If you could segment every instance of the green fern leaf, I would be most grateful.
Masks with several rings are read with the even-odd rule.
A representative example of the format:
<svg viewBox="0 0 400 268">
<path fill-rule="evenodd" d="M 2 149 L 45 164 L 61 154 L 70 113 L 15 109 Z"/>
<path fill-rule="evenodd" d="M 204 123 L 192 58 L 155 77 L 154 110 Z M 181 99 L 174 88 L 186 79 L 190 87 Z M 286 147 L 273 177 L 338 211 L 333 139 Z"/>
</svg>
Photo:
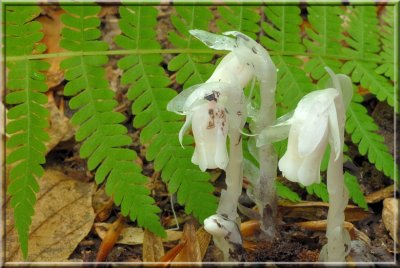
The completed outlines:
<svg viewBox="0 0 400 268">
<path fill-rule="evenodd" d="M 328 73 L 323 68 L 327 66 L 335 72 L 339 72 L 342 63 L 339 59 L 339 55 L 341 55 L 342 46 L 339 41 L 344 38 L 341 32 L 342 28 L 341 26 L 342 22 L 340 17 L 343 12 L 341 8 L 337 6 L 318 5 L 314 6 L 312 5 L 307 7 L 308 15 L 308 21 L 312 27 L 305 30 L 310 39 L 304 39 L 304 43 L 308 51 L 319 56 L 312 56 L 304 67 L 306 72 L 309 72 L 312 78 L 319 81 L 317 82 L 318 88 L 324 88 L 329 77 Z"/>
<path fill-rule="evenodd" d="M 380 59 L 378 54 L 380 50 L 378 21 L 375 6 L 356 6 L 350 9 L 350 19 L 349 26 L 347 30 L 349 37 L 345 37 L 345 40 L 350 47 L 343 49 L 344 53 L 351 57 L 356 57 L 357 59 L 346 62 L 341 69 L 343 73 L 350 75 L 354 83 L 360 83 L 378 98 L 378 100 L 382 101 L 386 100 L 390 106 L 394 106 L 394 86 L 385 77 L 380 75 L 375 71 L 377 68 L 377 64 L 373 62 L 365 62 L 364 59 Z"/>
<path fill-rule="evenodd" d="M 395 179 L 395 166 L 393 157 L 389 152 L 387 147 L 384 143 L 384 138 L 375 132 L 379 129 L 378 128 L 373 119 L 369 116 L 365 107 L 360 104 L 362 97 L 358 95 L 355 95 L 351 104 L 347 111 L 346 132 L 351 134 L 352 141 L 358 145 L 358 150 L 362 155 L 366 155 L 371 163 L 375 164 L 376 168 L 384 173 L 385 175 Z"/>
<path fill-rule="evenodd" d="M 114 98 L 115 93 L 108 86 L 103 66 L 109 59 L 105 56 L 100 53 L 108 49 L 107 43 L 96 40 L 102 35 L 99 30 L 100 20 L 96 15 L 100 10 L 100 6 L 64 6 L 63 9 L 68 12 L 62 16 L 62 21 L 66 27 L 62 28 L 62 35 L 61 46 L 67 50 L 80 52 L 91 51 L 97 51 L 101 55 L 86 56 L 82 55 L 68 58 L 61 63 L 62 68 L 66 69 L 65 78 L 69 81 L 64 89 L 64 95 L 73 97 L 69 102 L 71 109 L 77 109 L 70 122 L 79 126 L 76 135 L 76 141 L 83 141 L 80 151 L 81 157 L 88 158 L 88 170 L 97 169 L 95 178 L 97 183 L 102 183 L 107 177 L 106 188 L 106 193 L 113 196 L 116 204 L 121 206 L 121 211 L 124 216 L 129 215 L 132 221 L 137 220 L 138 225 L 143 227 L 160 236 L 165 236 L 165 232 L 160 223 L 157 214 L 160 210 L 154 203 L 154 199 L 149 196 L 150 190 L 146 188 L 147 178 L 141 174 L 141 168 L 134 162 L 137 157 L 136 152 L 126 147 L 132 143 L 131 139 L 127 134 L 127 129 L 121 124 L 125 119 L 123 115 L 113 110 L 118 105 Z"/>
<path fill-rule="evenodd" d="M 388 77 L 393 81 L 395 80 L 395 67 L 393 62 L 394 58 L 394 54 L 395 34 L 394 30 L 395 28 L 394 24 L 395 20 L 394 14 L 396 6 L 392 5 L 386 5 L 382 16 L 383 24 L 379 32 L 380 36 L 380 39 L 382 43 L 382 50 L 380 55 L 384 60 L 383 64 L 382 62 L 375 71 L 379 74 L 383 74 Z"/>
<path fill-rule="evenodd" d="M 329 200 L 329 195 L 328 193 L 326 184 L 323 182 L 319 183 L 315 183 L 308 186 L 306 186 L 306 189 L 309 194 L 314 194 L 320 198 L 325 202 L 328 202 Z"/>
<path fill-rule="evenodd" d="M 43 175 L 44 171 L 41 165 L 45 163 L 46 148 L 44 144 L 49 138 L 45 130 L 48 126 L 48 110 L 43 106 L 48 102 L 45 93 L 47 89 L 43 72 L 49 68 L 48 63 L 38 60 L 24 60 L 12 62 L 7 62 L 7 57 L 30 55 L 34 52 L 38 53 L 42 52 L 44 47 L 38 43 L 43 37 L 40 23 L 32 20 L 40 14 L 40 8 L 33 6 L 6 6 L 6 22 L 5 26 L 6 44 L 6 62 L 9 69 L 7 85 L 9 92 L 6 97 L 6 104 L 13 105 L 7 114 L 9 121 L 6 127 L 6 132 L 11 135 L 7 142 L 7 147 L 13 150 L 7 157 L 6 164 L 13 164 L 10 172 L 7 192 L 11 197 L 11 205 L 14 210 L 14 218 L 21 248 L 24 258 L 28 255 L 28 238 L 29 230 L 36 200 L 36 194 L 39 190 L 38 179 Z"/>
<path fill-rule="evenodd" d="M 168 87 L 170 81 L 160 65 L 163 59 L 160 55 L 139 54 L 124 57 L 117 64 L 124 72 L 120 81 L 124 84 L 129 84 L 128 98 L 133 101 L 132 112 L 135 116 L 133 122 L 134 128 L 141 128 L 140 139 L 142 144 L 148 144 L 146 159 L 154 162 L 154 169 L 161 172 L 161 176 L 164 182 L 168 183 L 168 188 L 171 193 L 177 192 L 178 202 L 184 205 L 187 213 L 192 213 L 201 221 L 216 211 L 216 197 L 212 196 L 213 188 L 209 181 L 209 174 L 198 171 L 198 167 L 190 162 L 192 150 L 191 146 L 183 150 L 179 143 L 177 135 L 181 126 L 180 116 L 165 110 L 168 103 L 177 93 Z M 161 46 L 156 41 L 157 10 L 149 6 L 125 6 L 120 8 L 121 19 L 119 23 L 123 34 L 116 37 L 115 42 L 124 49 L 133 49 L 150 48 L 157 49 Z M 189 145 L 193 144 L 193 140 L 185 137 L 184 144 Z M 141 23 L 144 19 L 147 23 Z"/>
<path fill-rule="evenodd" d="M 289 200 L 293 202 L 297 202 L 301 201 L 301 199 L 299 195 L 288 187 L 284 185 L 278 181 L 275 181 L 275 184 L 276 190 L 278 194 L 281 198 L 284 198 Z"/>
<path fill-rule="evenodd" d="M 368 206 L 362 191 L 356 177 L 346 172 L 344 174 L 344 178 L 345 184 L 348 190 L 350 198 L 360 207 L 366 210 L 368 210 Z"/>
<path fill-rule="evenodd" d="M 212 19 L 212 15 L 208 7 L 191 5 L 189 6 L 176 6 L 175 8 L 176 14 L 171 16 L 171 21 L 176 30 L 168 33 L 169 40 L 174 47 L 184 50 L 186 50 L 190 53 L 183 53 L 176 56 L 168 63 L 168 70 L 176 72 L 176 81 L 185 88 L 197 84 L 202 83 L 210 77 L 214 69 L 213 65 L 209 63 L 213 59 L 213 54 L 191 54 L 190 49 L 204 49 L 204 44 L 189 34 L 189 30 L 194 29 L 208 30 L 208 22 Z"/>
<path fill-rule="evenodd" d="M 300 27 L 302 20 L 300 16 L 300 8 L 297 6 L 268 6 L 263 10 L 269 22 L 262 22 L 262 27 L 266 35 L 261 37 L 260 41 L 270 51 L 277 55 L 271 57 L 278 69 L 278 82 L 276 95 L 277 109 L 278 116 L 294 109 L 299 100 L 307 93 L 313 90 L 314 86 L 302 68 L 303 61 L 295 56 L 282 56 L 286 54 L 301 54 L 305 52 L 305 47 L 302 45 L 300 31 Z"/>
<path fill-rule="evenodd" d="M 239 31 L 245 34 L 254 39 L 258 38 L 257 37 L 257 33 L 260 31 L 258 23 L 260 19 L 259 11 L 256 7 L 248 6 L 218 6 L 218 11 L 222 18 L 216 21 L 216 23 L 221 32 L 230 31 Z"/>
</svg>

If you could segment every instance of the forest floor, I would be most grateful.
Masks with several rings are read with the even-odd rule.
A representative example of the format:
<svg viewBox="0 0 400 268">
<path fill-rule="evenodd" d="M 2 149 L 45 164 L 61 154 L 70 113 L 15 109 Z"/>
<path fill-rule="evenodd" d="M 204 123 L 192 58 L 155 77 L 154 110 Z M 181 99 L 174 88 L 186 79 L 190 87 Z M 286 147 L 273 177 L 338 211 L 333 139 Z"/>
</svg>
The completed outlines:
<svg viewBox="0 0 400 268">
<path fill-rule="evenodd" d="M 73 239 L 60 237 L 48 242 L 39 241 L 41 245 L 53 245 L 59 243 L 60 248 L 69 248 L 69 253 L 65 253 L 66 259 L 73 262 L 135 262 L 164 260 L 169 261 L 193 261 L 193 252 L 200 254 L 203 262 L 222 262 L 222 257 L 211 238 L 194 218 L 185 214 L 184 208 L 177 203 L 176 197 L 170 195 L 158 172 L 153 171 L 153 163 L 145 160 L 146 146 L 139 144 L 139 130 L 132 128 L 132 119 L 124 123 L 135 141 L 132 146 L 140 157 L 140 164 L 143 168 L 143 174 L 151 179 L 152 194 L 161 210 L 161 220 L 168 233 L 168 238 L 163 241 L 149 233 L 145 232 L 127 219 L 121 216 L 119 207 L 115 206 L 112 199 L 105 195 L 103 186 L 95 186 L 94 174 L 87 171 L 86 162 L 79 157 L 80 144 L 76 142 L 73 136 L 75 131 L 69 121 L 73 112 L 68 107 L 68 98 L 63 96 L 64 83 L 62 73 L 56 63 L 52 63 L 54 67 L 49 102 L 52 126 L 52 144 L 47 156 L 45 168 L 47 177 L 63 177 L 60 181 L 74 180 L 79 182 L 68 187 L 86 186 L 85 190 L 75 190 L 90 193 L 85 207 L 81 204 L 70 209 L 72 214 L 80 215 L 71 228 L 85 227 L 86 234 L 80 233 Z M 281 182 L 289 186 L 297 192 L 304 201 L 296 204 L 283 200 L 279 201 L 279 218 L 277 222 L 277 238 L 268 242 L 257 239 L 258 223 L 242 216 L 242 229 L 244 241 L 243 248 L 237 252 L 237 259 L 244 262 L 318 262 L 320 248 L 326 244 L 324 221 L 327 215 L 327 205 L 296 185 L 279 178 Z M 367 211 L 350 204 L 346 210 L 346 227 L 352 236 L 352 246 L 347 261 L 372 262 L 393 262 L 399 249 L 386 229 L 382 219 L 383 210 L 395 192 L 392 180 L 381 173 L 362 155 L 347 137 L 346 142 L 349 148 L 349 156 L 354 160 L 353 173 L 359 181 L 368 204 Z M 393 109 L 387 105 L 366 94 L 363 104 L 378 124 L 388 146 L 394 150 L 395 138 Z M 131 118 L 130 103 L 125 96 L 127 88 L 119 83 L 121 72 L 116 65 L 118 57 L 112 57 L 106 68 L 108 78 L 120 104 L 118 110 Z M 116 7 L 107 6 L 102 8 L 103 40 L 110 42 L 118 32 L 118 11 Z M 60 11 L 56 8 L 43 8 L 41 22 L 48 25 L 48 46 L 56 51 L 60 48 L 50 42 L 58 43 L 49 34 L 58 31 Z M 172 27 L 168 22 L 168 8 L 162 7 L 159 19 L 166 22 L 160 30 L 160 43 L 167 44 L 165 33 Z M 224 173 L 218 170 L 211 173 L 216 186 L 215 194 L 219 194 L 224 185 Z M 11 233 L 12 223 L 6 219 L 6 231 Z M 67 211 L 58 221 L 65 221 L 70 216 Z M 15 250 L 9 260 L 18 260 L 18 255 Z M 52 192 L 60 182 L 55 182 L 53 186 L 47 186 Z M 89 216 L 84 213 L 89 206 L 93 211 Z M 61 255 L 54 254 L 56 262 L 62 259 Z M 168 54 L 165 58 L 165 67 L 169 58 Z M 69 234 L 79 231 L 65 230 Z M 40 236 L 38 225 L 36 236 Z M 246 204 L 246 199 L 244 195 L 242 199 Z M 61 195 L 58 191 L 53 195 Z M 44 200 L 47 193 L 42 194 Z"/>
</svg>

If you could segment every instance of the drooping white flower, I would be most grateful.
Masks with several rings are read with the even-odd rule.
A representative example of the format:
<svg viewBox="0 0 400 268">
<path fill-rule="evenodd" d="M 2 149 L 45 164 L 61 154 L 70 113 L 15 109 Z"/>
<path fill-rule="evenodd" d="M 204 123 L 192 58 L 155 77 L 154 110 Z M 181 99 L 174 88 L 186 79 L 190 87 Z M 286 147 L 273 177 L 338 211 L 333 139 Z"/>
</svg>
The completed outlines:
<svg viewBox="0 0 400 268">
<path fill-rule="evenodd" d="M 227 135 L 231 129 L 239 128 L 245 118 L 243 114 L 244 96 L 241 88 L 236 85 L 220 82 L 210 82 L 198 85 L 185 90 L 168 103 L 167 110 L 186 115 L 186 121 L 179 133 L 179 139 L 182 145 L 183 136 L 191 124 L 196 146 L 192 159 L 193 163 L 199 166 L 202 171 L 216 168 L 225 169 L 229 161 L 226 145 Z"/>
<path fill-rule="evenodd" d="M 297 106 L 291 119 L 291 126 L 289 132 L 289 136 L 287 150 L 283 157 L 279 161 L 278 165 L 284 176 L 291 181 L 298 182 L 306 186 L 320 182 L 320 166 L 328 141 L 337 159 L 342 152 L 343 144 L 343 138 L 340 130 L 344 128 L 345 110 L 349 102 L 349 96 L 351 100 L 352 93 L 347 90 L 342 93 L 341 87 L 341 83 L 347 83 L 345 77 L 333 74 L 332 71 L 327 69 L 331 76 L 333 82 L 332 87 L 322 90 L 313 91 L 301 99 Z"/>
</svg>

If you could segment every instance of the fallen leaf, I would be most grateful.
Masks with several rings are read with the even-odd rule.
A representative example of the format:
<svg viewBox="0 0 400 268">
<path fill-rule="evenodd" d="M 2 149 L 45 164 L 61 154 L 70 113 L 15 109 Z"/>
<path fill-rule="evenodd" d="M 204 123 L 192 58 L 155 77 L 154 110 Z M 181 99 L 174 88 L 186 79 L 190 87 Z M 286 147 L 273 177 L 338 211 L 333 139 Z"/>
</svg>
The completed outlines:
<svg viewBox="0 0 400 268">
<path fill-rule="evenodd" d="M 50 13 L 49 12 L 48 16 L 41 16 L 37 19 L 42 25 L 42 32 L 44 33 L 44 37 L 40 42 L 46 45 L 47 49 L 46 52 L 47 54 L 54 53 L 59 53 L 65 51 L 60 45 L 61 34 L 61 30 L 63 26 L 61 22 L 61 15 L 66 12 L 61 9 Z M 61 57 L 57 56 L 57 57 L 45 59 L 50 65 L 50 68 L 46 71 L 47 80 L 46 82 L 49 88 L 53 88 L 59 84 L 64 80 L 64 71 L 60 67 L 60 62 L 66 57 Z"/>
<path fill-rule="evenodd" d="M 201 256 L 201 260 L 203 260 L 205 256 L 207 250 L 212 237 L 204 228 L 203 226 L 197 230 L 196 234 L 196 238 L 199 244 Z"/>
<path fill-rule="evenodd" d="M 286 224 L 288 226 L 290 226 L 294 225 L 302 228 L 307 230 L 316 231 L 326 231 L 327 225 L 327 220 L 320 220 L 318 221 L 312 221 L 298 222 Z M 355 237 L 354 226 L 352 223 L 345 221 L 343 225 L 348 231 L 352 239 L 356 238 Z"/>
<path fill-rule="evenodd" d="M 386 198 L 383 203 L 382 218 L 382 220 L 384 224 L 386 229 L 389 233 L 393 240 L 397 242 L 397 238 L 399 234 L 398 221 L 398 208 L 399 204 L 398 199 L 392 198 Z"/>
<path fill-rule="evenodd" d="M 150 232 L 146 229 L 144 232 L 143 247 L 143 262 L 155 262 L 159 260 L 164 254 L 164 249 L 162 241 L 163 240 L 159 237 Z"/>
<path fill-rule="evenodd" d="M 144 232 L 142 228 L 132 227 L 124 227 L 121 232 L 119 238 L 116 243 L 120 244 L 133 245 L 138 245 L 143 243 L 144 236 Z M 101 239 L 104 239 L 107 231 L 111 225 L 110 223 L 95 223 L 94 226 L 96 232 Z M 167 238 L 163 239 L 162 242 L 167 242 L 179 240 L 182 236 L 182 231 L 166 230 Z"/>
<path fill-rule="evenodd" d="M 116 221 L 112 223 L 105 236 L 101 243 L 96 257 L 96 261 L 100 262 L 105 261 L 109 253 L 116 243 L 124 225 L 125 219 L 121 214 Z"/>
<path fill-rule="evenodd" d="M 278 203 L 279 207 L 279 211 L 283 217 L 294 218 L 300 218 L 308 220 L 319 220 L 327 217 L 328 207 L 329 209 L 329 204 L 324 202 L 301 202 L 295 203 L 288 201 L 280 200 Z M 351 205 L 347 205 L 345 211 L 345 220 L 350 222 L 359 221 L 368 217 L 371 213 L 361 208 Z"/>
<path fill-rule="evenodd" d="M 96 214 L 96 218 L 95 221 L 100 222 L 105 221 L 110 215 L 112 211 L 113 205 L 114 205 L 113 198 L 109 196 L 105 193 L 105 188 L 104 186 L 99 189 L 96 192 L 93 196 L 93 207 Z"/>
<path fill-rule="evenodd" d="M 48 102 L 46 106 L 50 113 L 49 120 L 50 118 L 50 127 L 47 131 L 49 135 L 50 139 L 46 144 L 47 152 L 51 151 L 54 147 L 58 145 L 61 141 L 65 141 L 73 137 L 75 133 L 75 129 L 70 122 L 69 118 L 64 115 L 63 107 L 57 107 L 53 96 L 53 92 L 48 92 Z"/>
<path fill-rule="evenodd" d="M 94 183 L 86 183 L 69 178 L 59 171 L 48 169 L 39 181 L 40 191 L 37 195 L 37 201 L 35 207 L 35 211 L 30 229 L 29 240 L 29 249 L 27 261 L 36 262 L 61 262 L 66 261 L 77 246 L 90 231 L 94 221 L 95 215 L 92 206 L 92 196 L 94 189 Z M 6 250 L 5 257 L 7 262 L 23 261 L 16 231 L 14 227 L 14 217 L 10 202 L 6 203 Z"/>
<path fill-rule="evenodd" d="M 372 193 L 366 196 L 365 199 L 367 203 L 376 203 L 385 199 L 386 198 L 393 197 L 394 195 L 394 185 L 391 185 L 387 187 Z"/>
<path fill-rule="evenodd" d="M 183 240 L 187 242 L 179 253 L 174 259 L 172 265 L 173 267 L 175 262 L 201 262 L 202 259 L 201 256 L 200 246 L 196 236 L 196 230 L 194 225 L 191 220 L 185 224 L 181 241 Z"/>
<path fill-rule="evenodd" d="M 251 220 L 241 223 L 240 230 L 243 237 L 253 236 L 254 235 L 256 231 L 260 229 L 260 221 L 256 220 Z"/>
</svg>

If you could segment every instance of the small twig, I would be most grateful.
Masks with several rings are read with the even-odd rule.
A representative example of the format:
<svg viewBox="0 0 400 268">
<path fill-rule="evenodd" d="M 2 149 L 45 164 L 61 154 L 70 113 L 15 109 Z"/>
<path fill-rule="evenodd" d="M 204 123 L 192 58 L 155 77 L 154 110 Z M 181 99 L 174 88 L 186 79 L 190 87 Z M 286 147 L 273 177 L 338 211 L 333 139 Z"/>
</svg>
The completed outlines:
<svg viewBox="0 0 400 268">
<path fill-rule="evenodd" d="M 124 226 L 125 219 L 126 218 L 121 215 L 119 215 L 118 219 L 111 225 L 106 234 L 101 244 L 98 252 L 96 257 L 96 261 L 99 262 L 105 261 L 109 253 L 112 249 L 117 241 L 122 230 Z"/>
</svg>

